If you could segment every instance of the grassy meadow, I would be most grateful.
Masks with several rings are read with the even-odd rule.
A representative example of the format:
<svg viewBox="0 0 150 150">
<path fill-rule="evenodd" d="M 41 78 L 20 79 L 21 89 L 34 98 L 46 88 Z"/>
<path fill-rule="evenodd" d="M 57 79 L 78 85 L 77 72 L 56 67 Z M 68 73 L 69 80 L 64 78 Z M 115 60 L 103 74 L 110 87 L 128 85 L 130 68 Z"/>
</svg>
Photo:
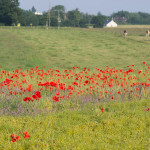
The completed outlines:
<svg viewBox="0 0 150 150">
<path fill-rule="evenodd" d="M 149 51 L 150 47 L 150 39 L 145 37 L 146 28 L 127 28 L 128 34 L 128 38 L 124 39 L 122 35 L 124 28 L 108 29 L 107 28 L 101 29 L 91 29 L 93 30 L 85 29 L 80 29 L 64 28 L 60 30 L 52 29 L 51 30 L 31 28 L 15 29 L 0 29 L 0 64 L 8 70 L 13 69 L 20 68 L 24 68 L 24 69 L 37 66 L 45 66 L 48 68 L 72 68 L 72 66 L 93 68 L 94 67 L 104 68 L 106 66 L 121 68 L 133 64 L 140 65 L 142 61 L 149 61 L 150 55 Z"/>
<path fill-rule="evenodd" d="M 0 27 L 0 133 L 0 149 L 5 150 L 150 150 L 150 53 L 150 37 L 145 37 L 145 32 L 150 26 L 121 26 L 116 28 L 89 29 L 73 28 L 62 28 L 58 30 L 54 28 L 47 29 L 44 27 L 21 28 L 11 27 Z M 126 29 L 128 34 L 127 38 L 124 38 L 122 32 Z"/>
</svg>

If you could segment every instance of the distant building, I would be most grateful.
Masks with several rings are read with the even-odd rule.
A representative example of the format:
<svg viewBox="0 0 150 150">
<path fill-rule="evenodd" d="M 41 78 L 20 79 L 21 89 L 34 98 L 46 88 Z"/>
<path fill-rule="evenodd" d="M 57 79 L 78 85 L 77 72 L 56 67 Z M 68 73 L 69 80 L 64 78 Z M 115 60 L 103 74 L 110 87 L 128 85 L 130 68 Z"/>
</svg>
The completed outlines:
<svg viewBox="0 0 150 150">
<path fill-rule="evenodd" d="M 104 25 L 107 27 L 117 27 L 118 26 L 116 22 L 114 22 L 113 18 L 111 21 L 107 20 Z"/>
<path fill-rule="evenodd" d="M 123 17 L 117 16 L 112 19 L 117 22 L 122 24 L 126 24 L 128 19 L 125 17 Z"/>
<path fill-rule="evenodd" d="M 43 15 L 43 13 L 37 12 L 33 13 L 36 15 Z"/>
</svg>

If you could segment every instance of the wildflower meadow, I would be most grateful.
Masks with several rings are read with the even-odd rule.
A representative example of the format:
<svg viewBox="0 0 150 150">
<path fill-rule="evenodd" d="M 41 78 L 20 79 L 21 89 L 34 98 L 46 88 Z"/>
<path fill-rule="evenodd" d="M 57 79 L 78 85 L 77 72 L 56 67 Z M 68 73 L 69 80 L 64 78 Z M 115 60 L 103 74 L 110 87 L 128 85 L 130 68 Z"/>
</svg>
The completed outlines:
<svg viewBox="0 0 150 150">
<path fill-rule="evenodd" d="M 69 60 L 63 60 L 62 57 L 67 56 L 68 52 L 61 52 L 55 55 L 51 53 L 49 56 L 54 56 L 48 63 L 48 56 L 38 65 L 36 58 L 28 58 L 30 61 L 23 64 L 16 63 L 20 58 L 10 58 L 13 52 L 9 50 L 8 45 L 3 45 L 10 52 L 8 56 L 12 62 L 6 62 L 4 56 L 3 60 L 5 65 L 0 64 L 0 132 L 0 149 L 9 150 L 31 150 L 35 149 L 44 150 L 85 150 L 122 150 L 132 149 L 137 150 L 148 150 L 150 146 L 150 63 L 148 58 L 149 52 L 138 59 L 137 57 L 144 51 L 146 51 L 148 41 L 142 44 L 137 41 L 137 35 L 133 34 L 125 39 L 118 34 L 117 29 L 111 36 L 116 40 L 113 45 L 118 45 L 117 48 L 112 48 L 114 54 L 109 57 L 116 61 L 113 66 L 103 59 L 99 62 L 101 66 L 95 65 L 97 61 L 89 62 L 84 58 L 83 64 L 80 60 L 80 56 L 77 57 L 79 66 L 75 65 L 74 56 L 77 56 L 77 48 L 70 56 L 73 62 L 62 66 Z M 40 53 L 42 58 L 46 53 L 42 54 L 37 48 L 38 44 L 33 40 L 35 35 L 33 29 L 28 29 L 26 33 L 24 30 L 0 29 L 0 34 L 4 34 L 5 42 L 8 42 L 6 33 L 14 34 L 19 33 L 22 38 L 21 42 L 37 51 L 34 57 L 39 57 Z M 111 47 L 107 45 L 107 37 L 110 35 L 111 31 L 105 29 L 96 31 L 95 30 L 75 29 L 77 33 L 82 35 L 79 38 L 85 38 L 88 32 L 93 36 L 99 36 L 104 41 L 106 50 L 110 51 Z M 120 52 L 115 55 L 116 49 L 123 44 L 123 49 L 128 48 L 127 42 L 132 43 L 132 40 L 134 46 L 139 44 L 139 51 L 136 57 L 134 51 L 129 51 L 128 58 L 129 62 L 122 64 L 119 59 Z M 68 31 L 65 29 L 59 33 L 56 29 L 48 31 L 56 34 L 56 36 L 60 35 L 60 39 L 55 40 L 58 42 L 57 50 L 61 48 L 60 43 L 64 33 L 73 32 L 73 29 Z M 66 45 L 69 43 L 66 39 L 62 42 L 68 43 L 62 47 L 64 50 L 80 41 L 72 41 L 71 36 L 69 40 L 72 45 Z M 87 37 L 89 41 L 85 47 L 85 57 L 88 56 L 86 48 L 88 49 L 92 43 L 90 37 Z M 28 39 L 25 34 L 33 34 L 30 38 L 30 43 L 26 44 Z M 21 45 L 16 45 L 14 40 L 11 50 Z M 93 53 L 91 60 L 96 58 L 96 52 Z M 23 54 L 28 53 L 24 49 L 20 47 Z M 46 51 L 49 43 L 45 42 Z M 42 29 L 34 29 L 37 31 L 41 32 Z M 82 49 L 79 53 L 83 55 Z M 95 47 L 94 52 L 99 47 Z M 103 33 L 99 35 L 96 32 Z M 118 55 L 118 59 L 114 58 Z M 10 65 L 13 61 L 14 65 Z M 59 54 L 62 54 L 60 59 Z M 31 59 L 32 64 L 29 64 Z M 125 58 L 124 55 L 120 57 Z M 56 61 L 56 67 L 54 65 Z"/>
</svg>

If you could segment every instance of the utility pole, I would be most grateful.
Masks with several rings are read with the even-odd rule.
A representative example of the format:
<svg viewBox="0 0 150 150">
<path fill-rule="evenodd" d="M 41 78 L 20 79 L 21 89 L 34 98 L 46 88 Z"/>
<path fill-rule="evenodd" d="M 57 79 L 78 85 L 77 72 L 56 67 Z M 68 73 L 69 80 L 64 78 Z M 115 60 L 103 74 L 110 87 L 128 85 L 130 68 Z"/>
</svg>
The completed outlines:
<svg viewBox="0 0 150 150">
<path fill-rule="evenodd" d="M 57 17 L 58 21 L 58 31 L 60 28 L 60 22 L 61 22 L 59 10 L 58 11 L 58 19 Z"/>
<path fill-rule="evenodd" d="M 51 19 L 50 21 L 50 1 L 49 4 L 49 8 L 48 17 L 48 21 L 49 23 L 48 24 L 50 28 Z"/>
</svg>

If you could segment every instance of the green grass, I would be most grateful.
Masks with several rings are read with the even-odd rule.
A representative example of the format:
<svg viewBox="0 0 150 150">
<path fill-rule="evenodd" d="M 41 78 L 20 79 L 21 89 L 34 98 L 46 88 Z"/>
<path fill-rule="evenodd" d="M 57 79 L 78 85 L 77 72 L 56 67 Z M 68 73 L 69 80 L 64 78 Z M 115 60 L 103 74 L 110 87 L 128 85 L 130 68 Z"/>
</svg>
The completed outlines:
<svg viewBox="0 0 150 150">
<path fill-rule="evenodd" d="M 149 48 L 150 50 L 150 39 L 145 37 L 145 28 L 128 28 L 128 38 L 126 39 L 123 38 L 122 33 L 123 29 L 119 28 L 111 29 L 112 28 L 96 29 L 91 30 L 89 29 L 75 29 L 71 28 L 58 30 L 54 29 L 47 30 L 45 29 L 29 29 L 23 28 L 17 29 L 14 28 L 10 29 L 0 29 L 0 64 L 7 70 L 19 68 L 21 67 L 25 69 L 26 68 L 35 67 L 36 65 L 41 67 L 45 66 L 48 68 L 71 68 L 74 66 L 93 68 L 96 67 L 103 68 L 106 66 L 121 68 L 126 67 L 126 65 L 130 65 L 135 64 L 138 66 L 143 61 L 149 61 L 150 55 Z"/>
</svg>

